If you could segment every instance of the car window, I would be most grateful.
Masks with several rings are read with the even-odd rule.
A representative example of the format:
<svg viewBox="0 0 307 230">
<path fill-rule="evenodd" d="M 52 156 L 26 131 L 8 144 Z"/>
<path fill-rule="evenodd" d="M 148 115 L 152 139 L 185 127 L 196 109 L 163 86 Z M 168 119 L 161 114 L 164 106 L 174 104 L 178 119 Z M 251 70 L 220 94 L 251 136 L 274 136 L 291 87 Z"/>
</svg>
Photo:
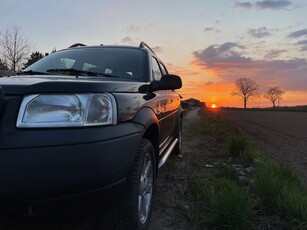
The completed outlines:
<svg viewBox="0 0 307 230">
<path fill-rule="evenodd" d="M 159 62 L 163 75 L 166 75 L 167 73 L 167 71 L 164 65 L 165 64 L 163 64 L 160 62 Z"/>
<path fill-rule="evenodd" d="M 162 73 L 157 60 L 156 58 L 152 57 L 152 66 L 153 76 L 154 80 L 160 80 L 162 76 Z"/>
<path fill-rule="evenodd" d="M 65 74 L 70 75 L 76 72 L 62 71 L 71 69 L 79 71 L 80 73 L 88 71 L 84 76 L 89 76 L 93 73 L 103 74 L 107 74 L 111 76 L 139 81 L 148 81 L 147 76 L 146 53 L 142 50 L 123 47 L 90 47 L 84 48 L 69 49 L 56 52 L 44 58 L 25 69 L 24 71 L 33 71 L 50 73 L 55 74 Z"/>
</svg>

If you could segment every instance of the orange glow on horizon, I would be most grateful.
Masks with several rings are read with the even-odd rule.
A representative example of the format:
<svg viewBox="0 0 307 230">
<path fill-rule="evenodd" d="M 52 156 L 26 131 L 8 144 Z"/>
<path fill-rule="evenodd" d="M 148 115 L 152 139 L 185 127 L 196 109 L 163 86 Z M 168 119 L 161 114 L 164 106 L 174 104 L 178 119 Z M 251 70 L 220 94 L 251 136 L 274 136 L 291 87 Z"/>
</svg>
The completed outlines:
<svg viewBox="0 0 307 230">
<path fill-rule="evenodd" d="M 242 108 L 244 105 L 242 98 L 233 95 L 235 88 L 234 81 L 227 80 L 233 76 L 225 70 L 229 68 L 216 67 L 204 68 L 204 65 L 197 65 L 196 63 L 192 62 L 190 66 L 186 66 L 183 68 L 179 68 L 173 65 L 169 66 L 172 72 L 182 77 L 183 87 L 178 91 L 185 101 L 191 97 L 206 103 L 208 107 L 214 109 L 213 105 L 218 103 L 218 107 L 235 107 Z M 307 105 L 307 90 L 289 90 L 282 88 L 286 92 L 283 96 L 279 106 L 286 106 Z M 260 108 L 271 107 L 272 103 L 263 97 L 264 94 L 270 82 L 267 85 L 261 82 L 259 96 L 257 97 L 250 98 L 247 103 L 247 108 Z M 238 78 L 240 77 L 253 76 L 254 71 L 249 68 L 245 68 L 243 72 L 243 70 L 235 73 Z M 254 62 L 255 68 L 261 69 L 264 62 Z"/>
<path fill-rule="evenodd" d="M 212 104 L 211 107 L 212 109 L 216 109 L 218 106 L 216 104 Z"/>
</svg>

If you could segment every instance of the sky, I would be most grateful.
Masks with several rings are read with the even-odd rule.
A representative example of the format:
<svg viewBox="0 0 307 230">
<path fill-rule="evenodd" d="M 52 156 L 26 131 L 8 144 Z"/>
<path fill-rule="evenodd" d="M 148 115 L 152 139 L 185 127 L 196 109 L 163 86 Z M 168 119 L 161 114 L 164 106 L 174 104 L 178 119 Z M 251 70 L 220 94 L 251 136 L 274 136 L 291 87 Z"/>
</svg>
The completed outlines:
<svg viewBox="0 0 307 230">
<path fill-rule="evenodd" d="M 250 78 L 259 84 L 259 96 L 249 100 L 247 107 L 264 107 L 271 106 L 271 102 L 263 97 L 268 87 L 279 86 L 286 92 L 280 102 L 280 106 L 307 105 L 307 0 L 201 0 L 157 0 L 153 1 L 143 0 L 43 0 L 0 0 L 1 13 L 0 18 L 0 32 L 14 25 L 18 26 L 24 35 L 32 44 L 32 50 L 44 53 L 66 48 L 75 43 L 79 42 L 89 45 L 106 44 L 111 45 L 115 44 L 138 45 L 142 40 L 151 46 L 168 67 L 169 72 L 181 76 L 183 83 L 183 87 L 179 92 L 184 99 L 195 98 L 205 102 L 209 105 L 214 104 L 220 106 L 243 107 L 242 99 L 233 95 L 235 88 L 234 81 L 239 78 Z"/>
</svg>

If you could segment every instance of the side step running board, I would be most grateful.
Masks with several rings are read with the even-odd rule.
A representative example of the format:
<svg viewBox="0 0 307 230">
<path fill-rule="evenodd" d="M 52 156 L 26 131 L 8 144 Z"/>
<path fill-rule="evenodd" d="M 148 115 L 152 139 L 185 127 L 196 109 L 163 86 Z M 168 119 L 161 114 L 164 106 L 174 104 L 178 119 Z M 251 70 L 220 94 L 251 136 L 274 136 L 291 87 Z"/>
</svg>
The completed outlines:
<svg viewBox="0 0 307 230">
<path fill-rule="evenodd" d="M 170 155 L 176 145 L 178 141 L 178 138 L 175 138 L 166 150 L 166 151 L 163 157 L 160 161 L 158 167 L 159 168 L 165 163 L 167 159 Z"/>
</svg>

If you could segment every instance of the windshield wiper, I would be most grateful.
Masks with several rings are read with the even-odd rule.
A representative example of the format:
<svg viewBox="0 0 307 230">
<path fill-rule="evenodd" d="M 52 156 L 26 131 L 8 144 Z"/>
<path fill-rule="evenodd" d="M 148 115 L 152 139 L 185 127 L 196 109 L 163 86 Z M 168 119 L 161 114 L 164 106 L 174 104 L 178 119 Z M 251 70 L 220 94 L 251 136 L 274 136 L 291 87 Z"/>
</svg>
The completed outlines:
<svg viewBox="0 0 307 230">
<path fill-rule="evenodd" d="M 54 73 L 67 73 L 71 75 L 88 76 L 100 76 L 113 77 L 118 78 L 118 76 L 111 75 L 109 74 L 105 74 L 96 72 L 81 70 L 79 70 L 71 68 L 69 69 L 50 69 L 46 70 L 47 72 Z"/>
<path fill-rule="evenodd" d="M 51 75 L 49 73 L 37 71 L 29 70 L 27 71 L 23 71 L 17 75 Z"/>
</svg>

